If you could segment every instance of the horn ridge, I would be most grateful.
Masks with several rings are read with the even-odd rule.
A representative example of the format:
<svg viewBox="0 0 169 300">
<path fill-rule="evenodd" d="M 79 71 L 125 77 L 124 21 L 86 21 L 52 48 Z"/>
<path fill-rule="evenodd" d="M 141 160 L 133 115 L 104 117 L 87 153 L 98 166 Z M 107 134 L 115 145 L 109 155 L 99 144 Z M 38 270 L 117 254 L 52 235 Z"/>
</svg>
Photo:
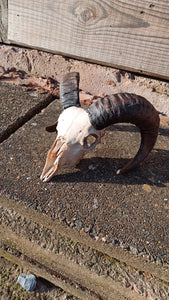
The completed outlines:
<svg viewBox="0 0 169 300">
<path fill-rule="evenodd" d="M 63 78 L 60 84 L 60 99 L 63 109 L 65 109 L 69 107 L 74 106 L 80 107 L 79 94 L 79 80 L 80 80 L 78 72 L 70 72 L 72 73 L 67 73 Z"/>
<path fill-rule="evenodd" d="M 120 170 L 116 173 L 124 173 L 138 166 L 148 155 L 154 146 L 158 135 L 159 125 L 159 117 L 158 113 L 154 107 L 149 101 L 142 97 L 134 94 L 124 93 L 120 93 L 109 96 L 107 96 L 92 104 L 88 109 L 89 118 L 91 123 L 96 130 L 101 130 L 112 124 L 119 123 L 131 123 L 135 125 L 140 129 L 141 137 L 141 142 L 140 147 L 135 157 L 125 166 Z"/>
</svg>

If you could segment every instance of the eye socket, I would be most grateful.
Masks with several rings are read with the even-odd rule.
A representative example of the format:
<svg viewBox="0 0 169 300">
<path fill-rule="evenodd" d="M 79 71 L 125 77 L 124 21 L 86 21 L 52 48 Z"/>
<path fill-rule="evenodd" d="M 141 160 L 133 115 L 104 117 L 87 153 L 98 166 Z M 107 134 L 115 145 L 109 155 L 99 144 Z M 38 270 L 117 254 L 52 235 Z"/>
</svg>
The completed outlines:
<svg viewBox="0 0 169 300">
<path fill-rule="evenodd" d="M 94 148 L 97 143 L 98 139 L 98 136 L 95 134 L 90 134 L 90 135 L 84 138 L 84 142 L 83 145 L 86 150 L 90 150 L 90 149 Z"/>
</svg>

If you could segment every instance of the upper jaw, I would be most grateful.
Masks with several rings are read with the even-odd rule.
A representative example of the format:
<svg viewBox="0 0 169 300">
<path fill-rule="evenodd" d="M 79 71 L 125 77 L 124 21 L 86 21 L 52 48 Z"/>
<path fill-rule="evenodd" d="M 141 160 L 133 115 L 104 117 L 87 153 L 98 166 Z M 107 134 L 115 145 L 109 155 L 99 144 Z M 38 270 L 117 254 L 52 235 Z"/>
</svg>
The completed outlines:
<svg viewBox="0 0 169 300">
<path fill-rule="evenodd" d="M 65 142 L 62 138 L 57 138 L 49 151 L 47 156 L 45 165 L 41 175 L 40 178 L 43 182 L 48 182 L 55 174 L 59 168 L 59 163 L 62 156 L 64 152 L 67 148 L 67 146 Z"/>
<path fill-rule="evenodd" d="M 47 182 L 51 180 L 50 179 L 54 176 L 55 170 L 53 166 L 46 174 L 41 173 L 43 174 L 40 176 L 40 178 L 43 182 Z"/>
</svg>

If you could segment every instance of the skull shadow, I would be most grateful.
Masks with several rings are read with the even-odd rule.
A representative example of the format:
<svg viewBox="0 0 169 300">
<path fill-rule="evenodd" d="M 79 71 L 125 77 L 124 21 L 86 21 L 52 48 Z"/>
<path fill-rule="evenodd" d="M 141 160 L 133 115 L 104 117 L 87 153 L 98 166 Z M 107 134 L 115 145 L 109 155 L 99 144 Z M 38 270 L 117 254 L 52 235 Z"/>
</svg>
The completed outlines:
<svg viewBox="0 0 169 300">
<path fill-rule="evenodd" d="M 115 172 L 129 161 L 128 159 L 116 158 L 101 157 L 85 158 L 81 160 L 79 164 L 75 168 L 71 169 L 67 169 L 60 171 L 57 175 L 53 177 L 52 182 L 66 182 L 70 183 L 75 182 L 87 182 L 110 183 L 114 183 L 134 185 L 143 184 L 155 185 L 161 187 L 165 187 L 165 183 L 169 183 L 169 172 L 168 174 L 169 166 L 169 150 L 164 150 L 155 148 L 150 154 L 146 160 L 137 168 L 123 175 L 117 175 Z"/>
</svg>

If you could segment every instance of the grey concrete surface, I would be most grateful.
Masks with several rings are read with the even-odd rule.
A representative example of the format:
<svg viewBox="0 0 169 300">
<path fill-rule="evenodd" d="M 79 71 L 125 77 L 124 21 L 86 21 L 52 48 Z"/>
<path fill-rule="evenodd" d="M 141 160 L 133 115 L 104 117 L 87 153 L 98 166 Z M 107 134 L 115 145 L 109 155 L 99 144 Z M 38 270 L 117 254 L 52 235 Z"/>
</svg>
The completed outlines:
<svg viewBox="0 0 169 300">
<path fill-rule="evenodd" d="M 83 232 L 83 241 L 92 247 L 92 239 L 98 244 L 104 242 L 105 248 L 111 245 L 120 251 L 124 252 L 123 261 L 124 262 L 125 253 L 129 253 L 134 265 L 135 257 L 143 258 L 144 263 L 151 263 L 165 269 L 165 281 L 167 277 L 169 259 L 169 176 L 168 172 L 169 166 L 169 127 L 165 126 L 160 127 L 158 140 L 153 151 L 139 168 L 124 176 L 116 175 L 116 170 L 125 164 L 136 152 L 139 146 L 140 136 L 136 128 L 128 124 L 120 124 L 109 127 L 101 143 L 93 151 L 89 152 L 76 168 L 61 170 L 55 178 L 49 183 L 40 182 L 40 177 L 45 161 L 47 152 L 55 139 L 55 133 L 47 133 L 44 128 L 56 121 L 60 111 L 60 105 L 58 100 L 52 103 L 38 114 L 33 117 L 11 135 L 1 144 L 0 159 L 0 181 L 1 197 L 5 196 L 13 203 L 17 203 L 31 209 L 40 214 L 45 216 L 50 220 L 57 220 L 71 231 Z M 8 104 L 11 97 L 13 87 L 6 85 Z M 23 103 L 21 93 L 18 102 L 20 115 Z M 30 102 L 25 98 L 25 111 L 29 110 Z M 2 99 L 5 94 L 4 90 L 0 89 Z M 17 112 L 14 110 L 12 114 L 13 121 Z M 168 293 L 166 288 L 164 299 Z M 5 129 L 2 121 L 2 131 Z M 157 272 L 160 279 L 161 274 Z"/>
<path fill-rule="evenodd" d="M 169 166 L 169 128 L 161 128 L 157 144 L 147 160 L 136 170 L 124 176 L 117 176 L 115 171 L 125 164 L 129 158 L 133 157 L 139 145 L 139 134 L 133 126 L 125 125 L 110 127 L 102 141 L 95 150 L 88 153 L 75 169 L 61 170 L 55 178 L 49 183 L 42 183 L 39 178 L 45 162 L 46 155 L 55 138 L 55 134 L 45 133 L 45 126 L 57 120 L 59 112 L 59 103 L 53 103 L 41 113 L 33 118 L 17 131 L 1 145 L 1 184 L 5 193 L 12 198 L 22 202 L 31 207 L 67 223 L 70 226 L 90 233 L 95 238 L 104 238 L 109 242 L 123 243 L 127 246 L 132 246 L 140 252 L 147 252 L 155 258 L 159 257 L 166 262 L 169 256 L 168 249 L 169 224 L 168 220 L 169 184 L 169 176 L 167 170 Z"/>
<path fill-rule="evenodd" d="M 52 95 L 39 94 L 34 91 L 28 89 L 27 87 L 21 86 L 10 85 L 1 81 L 0 84 L 0 97 L 1 95 L 0 104 L 1 115 L 0 118 L 0 142 L 7 138 L 10 134 L 14 132 L 33 116 L 50 103 L 54 99 Z"/>
</svg>

